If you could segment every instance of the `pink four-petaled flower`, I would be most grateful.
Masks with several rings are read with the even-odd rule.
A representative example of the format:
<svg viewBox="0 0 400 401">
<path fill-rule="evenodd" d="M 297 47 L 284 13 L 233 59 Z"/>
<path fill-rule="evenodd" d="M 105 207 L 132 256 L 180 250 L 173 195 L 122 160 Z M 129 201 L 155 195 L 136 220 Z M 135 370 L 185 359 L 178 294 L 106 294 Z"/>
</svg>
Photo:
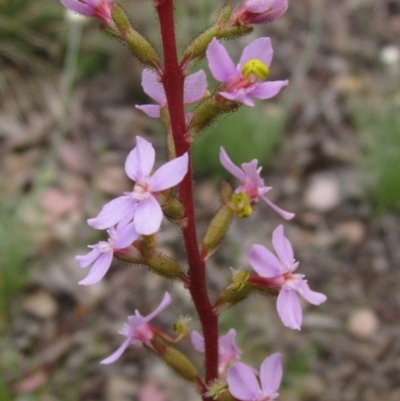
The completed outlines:
<svg viewBox="0 0 400 401">
<path fill-rule="evenodd" d="M 283 372 L 282 373 L 281 355 L 277 353 L 266 358 L 261 365 L 259 376 L 259 381 L 256 374 L 252 368 L 243 363 L 237 362 L 228 369 L 227 380 L 229 391 L 236 399 L 243 401 L 271 401 L 277 399 Z"/>
<path fill-rule="evenodd" d="M 245 0 L 243 4 L 235 14 L 233 18 L 238 20 L 243 24 L 260 24 L 264 23 L 271 22 L 281 17 L 286 11 L 288 7 L 288 0 Z"/>
<path fill-rule="evenodd" d="M 278 94 L 281 89 L 288 84 L 288 80 L 282 81 L 260 82 L 268 76 L 269 70 L 273 55 L 273 51 L 270 39 L 266 37 L 255 40 L 245 47 L 240 58 L 239 64 L 235 66 L 226 50 L 215 37 L 209 45 L 206 52 L 210 70 L 216 80 L 225 84 L 223 90 L 219 92 L 225 98 L 233 101 L 240 102 L 250 107 L 254 106 L 253 98 L 262 99 L 268 99 Z"/>
<path fill-rule="evenodd" d="M 152 173 L 155 161 L 155 152 L 151 143 L 140 137 L 136 137 L 136 146 L 129 154 L 125 164 L 125 169 L 126 173 L 135 183 L 133 190 L 111 201 L 104 206 L 97 217 L 88 220 L 88 224 L 97 229 L 105 229 L 115 225 L 122 220 L 129 222 L 133 219 L 134 227 L 139 234 L 150 235 L 158 231 L 160 227 L 163 215 L 162 209 L 155 196 L 160 192 L 170 188 L 180 183 L 186 174 L 188 169 L 188 154 L 186 153 L 179 157 L 168 162 Z"/>
<path fill-rule="evenodd" d="M 252 202 L 257 202 L 260 198 L 269 206 L 286 220 L 291 220 L 294 216 L 294 214 L 283 210 L 277 206 L 264 196 L 268 192 L 273 188 L 265 186 L 264 182 L 260 175 L 262 167 L 257 167 L 258 161 L 255 159 L 248 163 L 243 163 L 239 169 L 231 160 L 222 146 L 220 149 L 220 162 L 225 168 L 225 169 L 242 182 L 242 185 L 236 189 L 236 193 L 244 192 Z"/>
<path fill-rule="evenodd" d="M 86 255 L 79 255 L 75 257 L 76 260 L 82 268 L 85 268 L 92 264 L 92 267 L 85 279 L 81 280 L 78 284 L 85 285 L 91 285 L 100 281 L 105 275 L 109 269 L 113 258 L 114 251 L 124 249 L 131 245 L 139 236 L 139 235 L 134 228 L 133 223 L 126 224 L 122 221 L 117 227 L 113 227 L 107 230 L 109 237 L 108 241 L 101 241 L 97 244 L 88 247 L 93 249 Z"/>
<path fill-rule="evenodd" d="M 72 11 L 85 16 L 92 17 L 99 19 L 109 25 L 113 25 L 113 23 L 111 15 L 111 11 L 114 0 L 60 0 L 64 6 Z"/>
<path fill-rule="evenodd" d="M 158 103 L 158 105 L 138 105 L 135 107 L 141 110 L 150 117 L 155 118 L 160 118 L 161 107 L 167 106 L 167 100 L 164 88 L 157 73 L 151 70 L 144 69 L 142 75 L 142 85 L 144 92 Z M 206 76 L 203 70 L 197 72 L 186 77 L 184 83 L 184 105 L 195 103 L 205 97 L 207 93 L 207 85 Z"/>
<path fill-rule="evenodd" d="M 128 316 L 128 323 L 123 325 L 119 333 L 127 338 L 118 349 L 110 356 L 100 362 L 102 364 L 108 364 L 112 363 L 118 359 L 129 345 L 135 344 L 141 342 L 148 346 L 150 346 L 154 335 L 151 327 L 148 323 L 165 309 L 171 302 L 171 298 L 170 293 L 166 292 L 159 306 L 151 313 L 144 318 L 137 309 L 134 316 Z"/>
<path fill-rule="evenodd" d="M 248 253 L 248 259 L 250 264 L 257 273 L 262 277 L 268 279 L 270 284 L 281 288 L 277 301 L 277 311 L 284 325 L 292 329 L 300 330 L 302 322 L 302 309 L 297 294 L 301 295 L 306 301 L 314 305 L 318 305 L 326 301 L 327 297 L 324 294 L 312 291 L 309 287 L 307 282 L 304 278 L 304 274 L 292 274 L 297 268 L 299 263 L 295 261 L 292 245 L 284 234 L 284 229 L 281 224 L 273 231 L 272 242 L 278 258 L 270 251 L 262 245 L 253 245 Z"/>
<path fill-rule="evenodd" d="M 220 337 L 218 342 L 219 352 L 219 371 L 220 375 L 224 374 L 227 368 L 234 363 L 240 360 L 242 352 L 236 343 L 236 332 L 234 329 L 230 329 L 226 335 Z M 192 331 L 191 336 L 191 341 L 195 349 L 199 352 L 203 353 L 205 352 L 204 343 L 204 339 L 202 335 L 196 331 Z"/>
</svg>

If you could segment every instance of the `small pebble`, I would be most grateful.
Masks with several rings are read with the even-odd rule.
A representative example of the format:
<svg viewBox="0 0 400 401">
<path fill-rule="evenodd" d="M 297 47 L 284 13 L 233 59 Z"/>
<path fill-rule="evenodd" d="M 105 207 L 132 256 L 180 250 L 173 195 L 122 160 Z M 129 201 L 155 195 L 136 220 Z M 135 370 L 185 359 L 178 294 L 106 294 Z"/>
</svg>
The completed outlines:
<svg viewBox="0 0 400 401">
<path fill-rule="evenodd" d="M 373 310 L 369 309 L 361 309 L 353 312 L 349 319 L 347 327 L 349 332 L 356 337 L 362 339 L 367 339 L 372 337 L 376 334 L 379 327 L 379 320 L 376 314 Z"/>
</svg>

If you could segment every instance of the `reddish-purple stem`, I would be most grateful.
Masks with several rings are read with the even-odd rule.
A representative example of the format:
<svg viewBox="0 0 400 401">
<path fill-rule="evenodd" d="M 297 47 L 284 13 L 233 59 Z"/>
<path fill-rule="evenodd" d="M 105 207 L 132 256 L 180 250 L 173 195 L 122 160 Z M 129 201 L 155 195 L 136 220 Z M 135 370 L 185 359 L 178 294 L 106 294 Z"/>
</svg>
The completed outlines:
<svg viewBox="0 0 400 401">
<path fill-rule="evenodd" d="M 179 185 L 179 197 L 184 207 L 187 223 L 182 230 L 189 268 L 189 274 L 190 278 L 189 289 L 202 326 L 205 343 L 205 382 L 209 383 L 218 378 L 218 318 L 211 305 L 207 290 L 205 263 L 201 256 L 197 240 L 194 207 L 192 171 L 190 157 L 188 174 Z M 178 61 L 176 45 L 174 13 L 174 7 L 173 0 L 164 0 L 156 2 L 156 8 L 160 22 L 164 59 L 164 67 L 162 79 L 167 99 L 173 137 L 177 158 L 190 150 L 190 144 L 185 140 L 186 128 L 184 108 L 184 75 Z M 203 400 L 211 400 L 210 398 L 203 396 Z"/>
</svg>

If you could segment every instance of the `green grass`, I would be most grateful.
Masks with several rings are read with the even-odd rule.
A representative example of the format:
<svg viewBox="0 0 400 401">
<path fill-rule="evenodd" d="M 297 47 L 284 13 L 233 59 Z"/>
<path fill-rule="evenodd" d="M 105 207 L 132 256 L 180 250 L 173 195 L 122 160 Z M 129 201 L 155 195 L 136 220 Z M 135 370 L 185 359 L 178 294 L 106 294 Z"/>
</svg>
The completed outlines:
<svg viewBox="0 0 400 401">
<path fill-rule="evenodd" d="M 250 108 L 242 107 L 235 113 L 224 116 L 211 126 L 195 143 L 193 149 L 193 153 L 194 171 L 197 176 L 226 175 L 226 173 L 219 161 L 219 152 L 220 146 L 223 146 L 234 163 L 239 164 L 253 160 L 258 158 L 260 166 L 267 167 L 273 159 L 274 153 L 282 137 L 285 119 L 284 113 L 279 110 L 263 111 L 259 108 Z"/>
<path fill-rule="evenodd" d="M 352 106 L 352 110 L 354 121 L 360 132 L 361 141 L 363 154 L 362 155 L 361 167 L 368 194 L 374 210 L 378 215 L 388 211 L 400 211 L 400 176 L 399 172 L 400 160 L 400 115 L 399 108 L 386 102 L 382 102 L 376 107 L 372 107 L 371 104 L 364 101 L 355 101 Z"/>
<path fill-rule="evenodd" d="M 13 297 L 21 291 L 25 287 L 29 280 L 28 269 L 28 259 L 31 248 L 30 245 L 32 239 L 31 234 L 24 228 L 22 223 L 18 216 L 18 202 L 9 198 L 7 202 L 0 200 L 0 252 L 1 256 L 0 267 L 0 331 L 7 321 L 7 316 Z"/>
</svg>

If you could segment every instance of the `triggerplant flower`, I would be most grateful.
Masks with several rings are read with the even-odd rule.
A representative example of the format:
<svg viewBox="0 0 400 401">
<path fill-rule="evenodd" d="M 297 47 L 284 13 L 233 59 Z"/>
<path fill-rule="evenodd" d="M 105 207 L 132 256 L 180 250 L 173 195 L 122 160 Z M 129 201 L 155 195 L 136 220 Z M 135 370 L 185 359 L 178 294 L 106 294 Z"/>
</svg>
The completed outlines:
<svg viewBox="0 0 400 401">
<path fill-rule="evenodd" d="M 108 241 L 101 241 L 97 244 L 88 247 L 93 249 L 86 255 L 78 255 L 75 258 L 82 268 L 85 268 L 92 264 L 92 267 L 87 277 L 78 283 L 82 285 L 91 285 L 100 281 L 105 275 L 110 267 L 113 257 L 114 251 L 126 248 L 139 237 L 139 235 L 134 228 L 133 223 L 126 224 L 122 221 L 117 227 L 113 227 L 107 230 L 109 237 Z"/>
<path fill-rule="evenodd" d="M 99 19 L 105 23 L 109 25 L 113 25 L 113 23 L 111 15 L 111 11 L 114 0 L 60 0 L 64 6 L 72 11 L 85 16 L 92 17 Z"/>
<path fill-rule="evenodd" d="M 253 268 L 261 277 L 265 278 L 269 285 L 273 285 L 281 288 L 277 301 L 277 311 L 284 325 L 292 329 L 300 330 L 302 321 L 302 309 L 297 294 L 301 295 L 306 301 L 314 305 L 318 305 L 326 301 L 327 297 L 323 294 L 310 290 L 307 281 L 304 279 L 305 275 L 301 274 L 292 274 L 298 267 L 299 263 L 295 261 L 292 245 L 284 234 L 284 229 L 281 224 L 273 231 L 272 242 L 278 257 L 277 259 L 275 255 L 262 245 L 253 245 L 248 253 L 248 258 L 249 262 Z"/>
<path fill-rule="evenodd" d="M 140 137 L 136 137 L 136 146 L 129 154 L 125 164 L 125 169 L 126 173 L 135 183 L 133 190 L 111 201 L 104 206 L 97 217 L 88 220 L 88 224 L 97 229 L 106 229 L 116 224 L 122 220 L 129 222 L 133 219 L 135 229 L 139 234 L 150 235 L 158 231 L 160 227 L 163 215 L 162 209 L 155 196 L 160 192 L 170 188 L 180 183 L 186 174 L 188 169 L 188 155 L 187 153 L 166 163 L 153 173 L 152 173 L 155 161 L 155 152 L 151 143 Z"/>
<path fill-rule="evenodd" d="M 255 40 L 245 47 L 240 58 L 239 64 L 236 67 L 225 49 L 215 37 L 209 45 L 206 52 L 210 70 L 216 80 L 225 84 L 222 91 L 218 93 L 227 99 L 245 104 L 247 106 L 253 107 L 254 105 L 252 98 L 263 99 L 268 99 L 278 94 L 281 89 L 288 84 L 287 80 L 283 81 L 261 82 L 267 78 L 269 74 L 269 67 L 271 63 L 273 55 L 273 51 L 270 39 L 266 37 Z"/>
<path fill-rule="evenodd" d="M 271 401 L 277 399 L 283 372 L 282 371 L 281 356 L 279 353 L 275 353 L 265 359 L 261 365 L 259 376 L 260 384 L 257 376 L 252 368 L 240 362 L 233 365 L 228 369 L 227 380 L 229 391 L 236 399 L 243 401 Z"/>
<path fill-rule="evenodd" d="M 118 359 L 129 345 L 141 342 L 150 347 L 154 335 L 151 327 L 148 323 L 165 309 L 171 302 L 171 298 L 170 294 L 166 292 L 159 306 L 151 313 L 144 318 L 137 309 L 134 316 L 128 316 L 128 323 L 123 325 L 119 333 L 127 338 L 118 349 L 110 356 L 100 362 L 102 364 L 108 364 L 112 363 Z"/>
<path fill-rule="evenodd" d="M 241 24 L 259 24 L 271 22 L 281 17 L 286 11 L 288 7 L 288 0 L 245 0 L 243 4 L 235 14 L 232 18 L 236 20 Z"/>
<path fill-rule="evenodd" d="M 144 69 L 142 75 L 142 85 L 144 92 L 158 103 L 160 105 L 138 105 L 135 107 L 141 110 L 150 117 L 155 118 L 159 118 L 160 116 L 161 107 L 167 106 L 167 100 L 164 88 L 157 73 L 151 70 Z M 206 96 L 207 92 L 207 85 L 206 76 L 203 70 L 197 72 L 186 77 L 184 83 L 184 103 L 185 105 L 197 102 Z"/>
<path fill-rule="evenodd" d="M 225 169 L 242 182 L 242 185 L 236 189 L 235 193 L 243 193 L 247 195 L 251 202 L 256 202 L 261 198 L 264 202 L 285 219 L 289 220 L 294 217 L 294 213 L 287 212 L 277 206 L 263 195 L 268 192 L 273 188 L 265 186 L 264 182 L 260 175 L 262 167 L 257 167 L 258 161 L 255 159 L 248 163 L 243 163 L 240 168 L 233 163 L 222 146 L 220 149 L 220 162 L 225 168 Z"/>
<path fill-rule="evenodd" d="M 234 329 L 230 329 L 226 335 L 220 337 L 218 342 L 219 348 L 219 373 L 223 374 L 228 367 L 234 363 L 240 360 L 242 352 L 239 348 L 236 343 L 236 332 Z M 196 331 L 192 331 L 191 336 L 191 341 L 195 349 L 199 352 L 203 353 L 205 352 L 204 343 L 204 339 L 202 335 Z"/>
</svg>

